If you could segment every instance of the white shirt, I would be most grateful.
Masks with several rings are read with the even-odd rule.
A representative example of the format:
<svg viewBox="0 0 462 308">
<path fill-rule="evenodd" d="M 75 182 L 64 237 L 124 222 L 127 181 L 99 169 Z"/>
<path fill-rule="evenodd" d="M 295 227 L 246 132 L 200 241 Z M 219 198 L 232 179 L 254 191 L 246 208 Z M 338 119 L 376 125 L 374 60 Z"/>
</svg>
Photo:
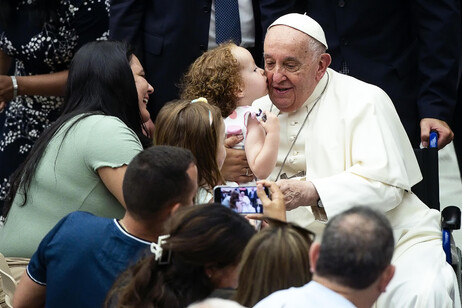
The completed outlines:
<svg viewBox="0 0 462 308">
<path fill-rule="evenodd" d="M 254 308 L 264 308 L 268 307 L 275 308 L 314 308 L 325 307 L 348 308 L 353 308 L 357 307 L 354 305 L 344 297 L 320 284 L 314 281 L 312 281 L 301 287 L 293 287 L 289 289 L 277 291 L 262 300 L 255 305 Z"/>
<path fill-rule="evenodd" d="M 238 0 L 239 8 L 239 12 L 241 31 L 241 42 L 240 46 L 245 47 L 255 47 L 255 23 L 254 18 L 253 5 L 252 0 Z M 212 49 L 218 46 L 216 42 L 215 13 L 215 0 L 212 1 L 211 10 L 210 21 L 209 34 L 208 49 Z"/>
</svg>

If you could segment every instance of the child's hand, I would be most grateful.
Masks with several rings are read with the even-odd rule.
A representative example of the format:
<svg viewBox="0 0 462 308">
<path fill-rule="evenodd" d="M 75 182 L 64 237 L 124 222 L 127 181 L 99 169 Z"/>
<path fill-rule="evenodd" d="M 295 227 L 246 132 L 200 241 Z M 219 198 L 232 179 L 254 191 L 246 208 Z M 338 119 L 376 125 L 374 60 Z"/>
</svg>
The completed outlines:
<svg viewBox="0 0 462 308">
<path fill-rule="evenodd" d="M 277 116 L 270 112 L 264 111 L 263 112 L 266 117 L 266 121 L 260 121 L 261 126 L 262 126 L 267 134 L 271 132 L 279 133 L 279 120 Z"/>
</svg>

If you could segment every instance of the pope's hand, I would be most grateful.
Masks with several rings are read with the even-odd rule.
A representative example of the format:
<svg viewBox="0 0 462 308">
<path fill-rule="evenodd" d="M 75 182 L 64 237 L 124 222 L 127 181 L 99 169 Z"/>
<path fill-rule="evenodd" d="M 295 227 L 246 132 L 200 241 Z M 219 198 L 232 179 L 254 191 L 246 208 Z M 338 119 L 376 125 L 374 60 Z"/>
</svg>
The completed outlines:
<svg viewBox="0 0 462 308">
<path fill-rule="evenodd" d="M 282 192 L 284 196 L 284 201 L 286 205 L 286 209 L 289 211 L 294 209 L 300 206 L 313 206 L 317 205 L 317 201 L 319 197 L 315 187 L 310 181 L 302 181 L 294 179 L 284 179 L 276 182 Z"/>
</svg>

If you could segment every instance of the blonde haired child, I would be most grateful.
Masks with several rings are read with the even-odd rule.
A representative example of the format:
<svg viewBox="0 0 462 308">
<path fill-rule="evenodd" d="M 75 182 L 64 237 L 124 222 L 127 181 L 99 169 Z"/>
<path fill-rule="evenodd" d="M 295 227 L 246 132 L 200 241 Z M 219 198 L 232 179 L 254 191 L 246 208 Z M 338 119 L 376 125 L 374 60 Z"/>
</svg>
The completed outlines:
<svg viewBox="0 0 462 308">
<path fill-rule="evenodd" d="M 257 67 L 249 51 L 232 43 L 225 43 L 212 50 L 206 52 L 191 65 L 183 80 L 182 98 L 188 98 L 202 96 L 207 98 L 210 104 L 218 106 L 225 120 L 227 136 L 238 134 L 243 134 L 244 140 L 234 148 L 245 148 L 246 155 L 251 171 L 247 170 L 246 175 L 252 173 L 259 179 L 264 179 L 270 175 L 276 163 L 279 143 L 279 121 L 275 115 L 251 107 L 253 101 L 267 94 L 267 80 L 263 70 Z"/>
<path fill-rule="evenodd" d="M 224 146 L 224 123 L 220 111 L 217 107 L 208 104 L 206 99 L 201 98 L 193 100 L 178 100 L 170 102 L 164 105 L 157 116 L 155 124 L 154 145 L 166 145 L 182 147 L 190 150 L 196 158 L 197 162 L 199 189 L 195 199 L 195 203 L 206 203 L 212 201 L 213 197 L 213 186 L 225 183 L 220 171 L 226 156 L 226 152 Z"/>
</svg>

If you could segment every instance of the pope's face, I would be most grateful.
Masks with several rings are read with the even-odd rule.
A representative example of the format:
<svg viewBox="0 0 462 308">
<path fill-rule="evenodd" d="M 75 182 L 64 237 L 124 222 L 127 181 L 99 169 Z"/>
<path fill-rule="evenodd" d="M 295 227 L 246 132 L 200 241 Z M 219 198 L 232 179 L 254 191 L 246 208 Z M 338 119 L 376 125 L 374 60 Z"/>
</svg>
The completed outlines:
<svg viewBox="0 0 462 308">
<path fill-rule="evenodd" d="M 310 38 L 304 33 L 290 27 L 281 25 L 271 27 L 267 33 L 264 44 L 264 53 L 265 69 L 268 80 L 268 91 L 271 100 L 278 109 L 284 112 L 290 112 L 295 111 L 301 107 L 313 92 L 318 82 L 319 61 L 313 59 L 313 55 L 309 48 L 308 42 Z"/>
</svg>

